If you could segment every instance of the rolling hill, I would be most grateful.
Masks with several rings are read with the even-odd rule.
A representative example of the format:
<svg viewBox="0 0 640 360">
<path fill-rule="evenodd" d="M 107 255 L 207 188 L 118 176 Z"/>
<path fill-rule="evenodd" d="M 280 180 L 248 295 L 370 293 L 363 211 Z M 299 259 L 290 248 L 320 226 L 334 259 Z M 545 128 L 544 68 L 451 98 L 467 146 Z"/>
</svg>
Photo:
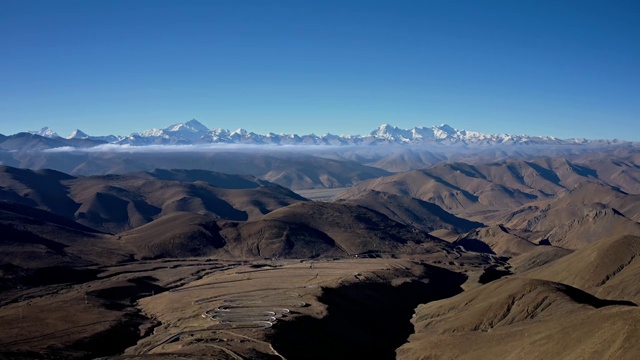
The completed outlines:
<svg viewBox="0 0 640 360">
<path fill-rule="evenodd" d="M 221 233 L 228 243 L 277 242 L 277 250 L 282 250 L 282 256 L 276 251 L 270 251 L 267 256 L 256 244 L 249 253 L 265 257 L 284 256 L 291 250 L 287 247 L 281 248 L 279 244 L 294 245 L 301 241 L 305 242 L 318 243 L 321 249 L 328 247 L 334 252 L 349 256 L 366 253 L 392 254 L 418 248 L 422 251 L 436 251 L 436 249 L 450 246 L 444 242 L 412 227 L 398 223 L 377 212 L 360 206 L 315 202 L 301 202 L 273 211 L 259 220 L 243 223 L 227 223 L 222 226 Z M 312 250 L 311 258 L 320 255 L 323 250 Z"/>
<path fill-rule="evenodd" d="M 640 303 L 640 286 L 637 281 L 640 271 L 640 262 L 637 258 L 640 254 L 640 237 L 626 235 L 603 239 L 589 246 L 583 248 L 538 268 L 533 269 L 520 275 L 532 278 L 543 279 L 565 283 L 587 291 L 598 297 L 609 299 L 625 299 Z"/>
<path fill-rule="evenodd" d="M 373 191 L 364 191 L 353 197 L 339 202 L 365 207 L 383 214 L 391 219 L 404 224 L 413 226 L 427 232 L 444 229 L 459 233 L 467 232 L 479 227 L 483 227 L 484 224 L 467 220 L 456 216 L 446 211 L 437 205 L 414 198 L 406 196 L 402 196 L 371 190 Z"/>
<path fill-rule="evenodd" d="M 0 176 L 0 193 L 4 199 L 45 210 L 64 216 L 86 226 L 102 231 L 114 233 L 129 230 L 176 211 L 184 211 L 208 215 L 221 219 L 245 220 L 262 216 L 270 211 L 305 199 L 285 188 L 247 176 L 237 176 L 205 171 L 163 170 L 134 174 L 75 177 L 51 170 L 31 171 L 2 166 Z M 182 179 L 186 181 L 156 179 L 160 177 L 168 179 Z"/>
<path fill-rule="evenodd" d="M 630 302 L 603 300 L 571 286 L 550 281 L 518 278 L 507 278 L 468 291 L 455 297 L 419 306 L 413 319 L 416 333 L 410 336 L 409 342 L 397 349 L 398 359 L 427 359 L 432 358 L 485 359 L 559 358 L 568 359 L 596 358 L 611 359 L 632 359 L 640 355 L 639 349 L 629 340 L 640 334 L 640 329 L 637 325 L 640 320 L 640 309 Z"/>
<path fill-rule="evenodd" d="M 458 237 L 452 244 L 454 245 L 461 246 L 468 251 L 482 252 L 486 253 L 495 254 L 499 256 L 513 257 L 536 249 L 539 246 L 511 232 L 503 226 L 499 225 L 477 229 Z"/>
</svg>

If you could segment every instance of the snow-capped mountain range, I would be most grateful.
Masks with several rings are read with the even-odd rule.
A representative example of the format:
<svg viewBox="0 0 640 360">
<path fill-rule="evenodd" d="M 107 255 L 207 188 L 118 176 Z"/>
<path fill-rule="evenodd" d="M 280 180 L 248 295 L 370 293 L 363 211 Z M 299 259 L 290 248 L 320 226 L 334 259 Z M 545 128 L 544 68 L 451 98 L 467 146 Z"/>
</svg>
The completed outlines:
<svg viewBox="0 0 640 360">
<path fill-rule="evenodd" d="M 313 134 L 304 135 L 290 134 L 258 134 L 242 129 L 232 131 L 218 128 L 210 129 L 198 121 L 194 119 L 183 123 L 174 124 L 163 129 L 154 128 L 127 136 L 110 135 L 106 136 L 91 136 L 79 130 L 75 130 L 68 136 L 63 138 L 50 128 L 46 127 L 29 133 L 53 139 L 82 140 L 88 140 L 103 143 L 140 146 L 156 144 L 178 144 L 182 145 L 195 144 L 250 144 L 297 145 L 366 145 L 389 144 L 482 144 L 486 145 L 499 144 L 580 144 L 590 142 L 584 139 L 569 139 L 563 140 L 554 137 L 500 134 L 487 134 L 464 130 L 459 130 L 445 124 L 428 127 L 415 127 L 411 129 L 402 129 L 385 123 L 366 135 L 337 135 L 327 134 L 320 136 Z"/>
</svg>

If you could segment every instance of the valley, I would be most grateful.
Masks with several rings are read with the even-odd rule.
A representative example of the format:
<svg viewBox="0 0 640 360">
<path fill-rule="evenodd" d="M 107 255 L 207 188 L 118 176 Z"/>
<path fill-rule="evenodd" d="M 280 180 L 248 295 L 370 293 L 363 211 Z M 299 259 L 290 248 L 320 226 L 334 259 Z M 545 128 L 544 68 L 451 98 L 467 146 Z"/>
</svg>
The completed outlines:
<svg viewBox="0 0 640 360">
<path fill-rule="evenodd" d="M 634 340 L 640 333 L 640 297 L 638 252 L 640 247 L 640 149 L 633 143 L 618 144 L 536 148 L 514 145 L 439 150 L 411 147 L 328 147 L 296 154 L 285 150 L 256 152 L 247 151 L 92 153 L 26 151 L 10 154 L 21 166 L 0 165 L 0 357 L 22 359 L 201 359 L 325 359 L 330 358 L 409 359 L 579 358 L 633 359 L 640 355 Z"/>
</svg>

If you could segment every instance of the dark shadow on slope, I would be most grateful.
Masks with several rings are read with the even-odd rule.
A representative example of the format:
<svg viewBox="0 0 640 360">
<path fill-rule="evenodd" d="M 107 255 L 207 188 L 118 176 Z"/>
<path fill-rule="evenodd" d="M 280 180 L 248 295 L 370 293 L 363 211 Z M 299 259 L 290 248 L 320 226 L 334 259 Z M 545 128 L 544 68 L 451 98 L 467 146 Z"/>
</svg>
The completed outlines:
<svg viewBox="0 0 640 360">
<path fill-rule="evenodd" d="M 144 174 L 160 180 L 170 181 L 191 182 L 203 181 L 215 187 L 227 189 L 255 189 L 262 185 L 268 184 L 268 182 L 261 180 L 252 178 L 246 175 L 234 175 L 205 170 L 195 169 L 155 169 Z"/>
<path fill-rule="evenodd" d="M 47 285 L 68 283 L 73 284 L 79 284 L 95 280 L 102 270 L 94 269 L 80 269 L 58 266 L 51 267 L 46 267 L 33 270 L 29 270 L 29 274 L 23 279 L 23 283 L 28 286 L 43 286 Z"/>
<path fill-rule="evenodd" d="M 453 243 L 457 246 L 462 246 L 467 251 L 490 254 L 495 255 L 495 253 L 489 245 L 480 240 L 476 239 L 466 238 L 461 239 L 457 240 Z"/>
<path fill-rule="evenodd" d="M 486 225 L 480 222 L 473 221 L 460 217 L 448 212 L 439 206 L 435 204 L 426 202 L 418 199 L 421 204 L 444 222 L 452 225 L 460 229 L 464 232 L 468 232 L 478 228 L 485 227 Z"/>
<path fill-rule="evenodd" d="M 38 225 L 46 223 L 49 223 L 80 231 L 92 233 L 100 233 L 97 230 L 80 224 L 70 219 L 45 210 L 38 209 L 27 205 L 10 201 L 0 200 L 0 220 L 7 219 L 7 221 L 17 221 L 13 218 L 16 216 L 23 216 L 31 219 L 20 219 L 20 222 L 26 222 Z"/>
<path fill-rule="evenodd" d="M 424 172 L 425 175 L 432 178 L 434 181 L 441 184 L 458 191 L 467 199 L 472 202 L 477 202 L 479 201 L 479 197 L 462 188 L 459 187 L 445 180 L 440 177 L 434 175 L 427 172 Z"/>
<path fill-rule="evenodd" d="M 73 215 L 80 205 L 71 199 L 68 195 L 68 188 L 61 183 L 66 180 L 71 180 L 75 178 L 70 175 L 49 169 L 35 171 L 1 166 L 0 172 L 12 178 L 17 182 L 25 185 L 30 190 L 19 199 L 12 199 L 20 203 L 30 206 L 37 204 L 47 208 L 53 213 L 69 218 L 73 218 Z"/>
<path fill-rule="evenodd" d="M 67 350 L 72 352 L 73 358 L 78 360 L 91 359 L 119 354 L 129 347 L 134 345 L 142 338 L 149 335 L 155 326 L 160 324 L 156 321 L 148 318 L 137 312 L 126 313 L 118 322 L 108 329 L 77 342 L 68 347 Z M 141 331 L 142 328 L 147 328 L 146 332 Z"/>
<path fill-rule="evenodd" d="M 103 305 L 106 308 L 112 310 L 120 311 L 132 306 L 139 299 L 144 297 L 158 294 L 167 290 L 167 289 L 153 283 L 158 280 L 150 276 L 144 276 L 128 280 L 126 285 L 116 286 L 87 292 L 87 295 L 95 297 L 104 300 Z"/>
<path fill-rule="evenodd" d="M 244 221 L 248 220 L 248 215 L 245 211 L 237 210 L 230 204 L 222 199 L 211 195 L 209 191 L 196 185 L 189 186 L 191 194 L 201 200 L 207 210 L 212 212 L 224 219 L 239 221 Z"/>
<path fill-rule="evenodd" d="M 558 283 L 556 286 L 564 293 L 568 296 L 574 301 L 578 303 L 585 304 L 589 305 L 595 308 L 598 308 L 615 305 L 632 306 L 639 306 L 632 301 L 624 300 L 617 300 L 601 299 L 590 294 L 580 289 L 564 284 Z"/>
<path fill-rule="evenodd" d="M 542 178 L 558 186 L 563 187 L 565 187 L 561 184 L 561 180 L 555 172 L 549 169 L 543 167 L 535 163 L 527 161 L 525 161 L 525 163 L 535 170 Z"/>
<path fill-rule="evenodd" d="M 287 359 L 395 359 L 395 349 L 405 343 L 414 330 L 410 320 L 416 307 L 420 304 L 453 296 L 461 292 L 460 285 L 466 280 L 467 276 L 430 265 L 424 277 L 429 280 L 407 282 L 395 287 L 387 283 L 371 282 L 362 282 L 336 288 L 323 289 L 323 295 L 318 299 L 328 306 L 328 315 L 321 319 L 306 316 L 290 321 L 280 322 L 274 327 L 275 331 L 270 339 L 275 349 Z"/>
<path fill-rule="evenodd" d="M 579 175 L 585 177 L 589 177 L 598 178 L 598 175 L 596 170 L 580 165 L 570 163 L 571 169 Z"/>
<path fill-rule="evenodd" d="M 499 279 L 505 276 L 513 274 L 509 271 L 504 269 L 499 269 L 497 265 L 492 265 L 484 270 L 477 281 L 481 284 L 486 284 Z"/>
</svg>

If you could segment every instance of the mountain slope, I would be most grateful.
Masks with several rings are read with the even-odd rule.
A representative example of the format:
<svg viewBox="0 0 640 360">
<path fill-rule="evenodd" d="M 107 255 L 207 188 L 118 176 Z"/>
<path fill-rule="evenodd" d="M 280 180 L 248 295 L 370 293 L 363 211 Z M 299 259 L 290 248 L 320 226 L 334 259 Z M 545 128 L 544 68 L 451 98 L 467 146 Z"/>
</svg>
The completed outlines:
<svg viewBox="0 0 640 360">
<path fill-rule="evenodd" d="M 411 251 L 432 252 L 448 248 L 448 244 L 414 228 L 396 222 L 379 213 L 360 206 L 315 202 L 301 202 L 273 211 L 259 220 L 240 223 L 236 222 L 219 222 L 221 229 L 220 233 L 226 242 L 230 252 L 248 257 L 306 257 L 329 256 L 352 256 L 365 253 L 376 254 L 401 253 Z"/>
<path fill-rule="evenodd" d="M 513 257 L 536 249 L 538 245 L 531 242 L 517 235 L 513 234 L 503 226 L 499 225 L 477 229 L 457 238 L 452 244 L 458 246 L 462 246 L 465 250 L 470 251 L 492 253 L 500 256 Z"/>
<path fill-rule="evenodd" d="M 245 176 L 237 176 L 199 171 L 160 171 L 140 174 L 75 177 L 49 170 L 32 171 L 0 166 L 0 198 L 7 200 L 53 212 L 91 228 L 113 233 L 129 230 L 176 211 L 183 211 L 204 214 L 220 219 L 246 220 L 256 218 L 280 207 L 307 200 L 287 189 Z M 213 186 L 204 181 L 185 182 L 155 179 L 152 175 L 168 178 L 203 179 L 221 186 L 230 186 L 238 189 L 227 189 Z"/>
<path fill-rule="evenodd" d="M 108 235 L 100 233 L 76 223 L 68 219 L 46 211 L 10 202 L 0 201 L 0 264 L 29 268 L 35 268 L 61 266 L 85 266 L 91 264 L 99 264 L 112 263 L 126 260 L 126 254 Z"/>
<path fill-rule="evenodd" d="M 640 351 L 631 340 L 640 334 L 640 329 L 637 325 L 640 320 L 640 309 L 627 302 L 615 302 L 602 300 L 570 286 L 548 281 L 516 278 L 498 280 L 451 298 L 419 306 L 413 319 L 416 333 L 411 335 L 408 342 L 397 350 L 398 360 L 443 358 L 470 359 L 494 359 L 551 358 L 574 359 L 594 358 L 611 359 L 634 359 L 640 355 Z"/>
<path fill-rule="evenodd" d="M 613 299 L 625 299 L 640 303 L 640 285 L 637 280 L 640 275 L 640 237 L 627 235 L 604 239 L 574 252 L 546 265 L 522 274 L 523 276 L 561 282 L 583 289 L 599 297 Z"/>
<path fill-rule="evenodd" d="M 215 187 L 229 189 L 253 189 L 263 185 L 269 184 L 269 182 L 261 180 L 249 175 L 234 175 L 212 171 L 193 169 L 154 169 L 147 172 L 134 173 L 136 177 L 171 181 L 190 182 L 203 181 Z"/>
<path fill-rule="evenodd" d="M 492 222 L 503 223 L 510 228 L 521 230 L 532 233 L 530 240 L 536 242 L 543 240 L 557 246 L 575 249 L 603 238 L 628 234 L 635 235 L 640 234 L 640 224 L 632 219 L 638 218 L 639 201 L 640 197 L 636 195 L 630 195 L 604 184 L 591 182 L 584 182 L 577 186 L 568 193 L 555 199 L 531 203 L 519 209 L 493 218 Z M 633 218 L 628 217 L 617 209 L 621 210 Z"/>
<path fill-rule="evenodd" d="M 224 149 L 224 151 L 204 151 L 195 149 L 191 151 L 151 148 L 140 147 L 129 153 L 109 150 L 90 152 L 38 152 L 15 156 L 20 168 L 50 168 L 79 176 L 134 173 L 142 171 L 152 171 L 156 169 L 197 169 L 232 174 L 249 175 L 296 190 L 301 189 L 340 187 L 350 186 L 362 180 L 388 175 L 387 171 L 363 165 L 353 161 L 328 159 L 295 151 L 252 152 L 233 149 Z M 158 156 L 158 150 L 163 156 Z"/>
<path fill-rule="evenodd" d="M 63 182 L 75 179 L 74 177 L 63 173 L 51 170 L 40 170 L 36 171 L 14 168 L 15 167 L 0 166 L 0 199 L 10 201 L 45 210 L 67 217 L 71 217 L 80 205 L 67 196 L 67 187 Z"/>
<path fill-rule="evenodd" d="M 436 204 L 455 214 L 464 214 L 468 216 L 478 215 L 482 218 L 493 213 L 498 213 L 537 201 L 550 199 L 564 194 L 583 182 L 617 183 L 617 179 L 601 177 L 595 169 L 573 163 L 564 158 L 542 158 L 527 160 L 512 159 L 505 161 L 485 164 L 443 163 L 424 170 L 415 170 L 376 179 L 366 180 L 337 197 L 344 200 L 355 196 L 361 191 L 372 190 L 413 197 Z"/>
<path fill-rule="evenodd" d="M 495 218 L 494 221 L 502 222 L 513 228 L 527 229 L 531 231 L 544 230 L 549 230 L 563 224 L 576 217 L 581 216 L 592 209 L 613 208 L 630 218 L 637 217 L 640 210 L 638 203 L 640 196 L 627 194 L 611 186 L 597 182 L 586 181 L 577 185 L 567 193 L 555 198 L 543 201 L 531 203 L 522 208 Z"/>
<path fill-rule="evenodd" d="M 219 229 L 214 219 L 208 216 L 184 212 L 175 212 L 134 229 L 118 234 L 116 238 L 130 248 L 138 259 L 171 258 L 175 258 L 212 255 L 215 250 L 224 246 L 224 242 L 218 233 Z"/>
<path fill-rule="evenodd" d="M 427 232 L 431 232 L 435 230 L 444 229 L 450 230 L 459 233 L 463 233 L 485 225 L 464 219 L 447 212 L 437 205 L 413 198 L 405 196 L 399 196 L 388 193 L 376 191 L 365 191 L 360 193 L 356 196 L 342 202 L 353 205 L 365 207 L 383 214 L 393 220 L 404 224 L 413 226 Z"/>
</svg>

